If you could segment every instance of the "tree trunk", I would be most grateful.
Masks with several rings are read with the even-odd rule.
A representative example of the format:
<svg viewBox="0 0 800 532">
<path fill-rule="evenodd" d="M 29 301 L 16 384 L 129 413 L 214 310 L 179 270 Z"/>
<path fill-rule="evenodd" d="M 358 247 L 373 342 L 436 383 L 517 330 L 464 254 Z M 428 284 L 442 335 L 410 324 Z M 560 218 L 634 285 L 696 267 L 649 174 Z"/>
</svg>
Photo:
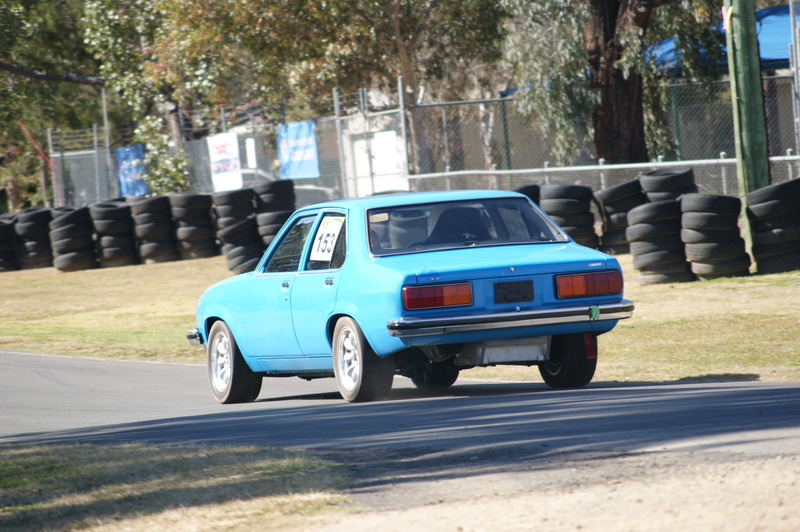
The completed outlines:
<svg viewBox="0 0 800 532">
<path fill-rule="evenodd" d="M 609 164 L 617 164 L 649 161 L 644 132 L 644 116 L 642 104 L 642 78 L 638 71 L 632 69 L 626 74 L 616 66 L 622 52 L 622 45 L 619 41 L 620 34 L 631 24 L 646 29 L 648 16 L 643 16 L 636 0 L 589 0 L 590 17 L 585 27 L 586 45 L 589 62 L 592 87 L 599 92 L 600 102 L 594 113 L 593 119 L 596 156 Z"/>
</svg>

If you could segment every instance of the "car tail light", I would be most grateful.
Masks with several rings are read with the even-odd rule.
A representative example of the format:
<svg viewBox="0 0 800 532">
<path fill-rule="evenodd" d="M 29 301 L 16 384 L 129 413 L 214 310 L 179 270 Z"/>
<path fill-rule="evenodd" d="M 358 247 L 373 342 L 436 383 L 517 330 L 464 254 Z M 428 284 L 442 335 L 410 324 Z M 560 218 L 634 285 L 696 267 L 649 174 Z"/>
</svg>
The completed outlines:
<svg viewBox="0 0 800 532">
<path fill-rule="evenodd" d="M 472 304 L 472 293 L 470 283 L 461 283 L 459 284 L 433 285 L 419 286 L 407 286 L 402 288 L 402 297 L 404 308 L 408 310 L 455 306 L 464 306 Z"/>
<path fill-rule="evenodd" d="M 560 275 L 556 277 L 557 298 L 566 298 L 620 294 L 623 289 L 623 278 L 621 273 L 617 271 L 608 271 L 603 272 L 580 274 Z"/>
</svg>

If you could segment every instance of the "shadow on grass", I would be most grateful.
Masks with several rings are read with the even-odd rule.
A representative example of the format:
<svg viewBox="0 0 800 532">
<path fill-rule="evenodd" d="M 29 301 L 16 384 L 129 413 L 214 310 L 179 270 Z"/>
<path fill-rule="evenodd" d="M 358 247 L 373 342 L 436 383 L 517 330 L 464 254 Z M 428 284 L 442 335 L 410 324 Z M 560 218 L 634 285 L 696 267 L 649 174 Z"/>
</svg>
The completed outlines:
<svg viewBox="0 0 800 532">
<path fill-rule="evenodd" d="M 270 498 L 280 498 L 280 511 L 302 511 L 310 502 L 306 499 L 294 501 L 286 496 L 295 494 L 328 493 L 315 501 L 341 502 L 341 497 L 332 495 L 344 485 L 344 469 L 334 464 L 284 450 L 254 447 L 204 447 L 193 445 L 157 446 L 146 444 L 96 445 L 70 444 L 32 447 L 0 446 L 0 530 L 63 530 L 146 515 L 155 515 L 168 510 L 210 505 L 256 498 L 268 498 L 258 505 L 261 512 L 270 512 Z"/>
</svg>

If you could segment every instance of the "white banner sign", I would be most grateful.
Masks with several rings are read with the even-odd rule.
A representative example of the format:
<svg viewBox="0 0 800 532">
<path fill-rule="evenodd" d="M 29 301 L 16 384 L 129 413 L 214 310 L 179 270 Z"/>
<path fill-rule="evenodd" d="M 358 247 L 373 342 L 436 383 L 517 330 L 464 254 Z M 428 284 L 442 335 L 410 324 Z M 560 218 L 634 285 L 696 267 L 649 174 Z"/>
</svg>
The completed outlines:
<svg viewBox="0 0 800 532">
<path fill-rule="evenodd" d="M 236 133 L 230 132 L 207 137 L 213 187 L 216 192 L 240 189 L 243 185 L 239 151 L 238 138 Z"/>
</svg>

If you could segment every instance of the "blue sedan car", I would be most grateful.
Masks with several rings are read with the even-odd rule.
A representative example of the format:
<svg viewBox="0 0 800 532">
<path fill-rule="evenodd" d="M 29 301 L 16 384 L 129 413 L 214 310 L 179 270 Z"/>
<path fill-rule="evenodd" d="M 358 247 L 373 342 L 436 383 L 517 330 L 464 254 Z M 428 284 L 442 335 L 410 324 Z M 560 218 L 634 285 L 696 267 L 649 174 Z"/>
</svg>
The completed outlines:
<svg viewBox="0 0 800 532">
<path fill-rule="evenodd" d="M 197 302 L 197 328 L 186 333 L 190 343 L 206 345 L 208 373 L 212 393 L 221 404 L 256 400 L 264 377 L 297 376 L 305 379 L 335 377 L 341 396 L 348 401 L 378 400 L 389 392 L 394 375 L 408 376 L 418 388 L 434 389 L 452 386 L 462 369 L 503 364 L 537 366 L 545 382 L 553 388 L 581 387 L 592 381 L 597 363 L 597 336 L 613 329 L 619 320 L 632 316 L 633 304 L 623 298 L 623 277 L 616 258 L 576 244 L 526 197 L 518 193 L 486 190 L 396 194 L 327 202 L 298 209 L 285 224 L 253 271 L 227 279 L 208 288 Z"/>
</svg>

